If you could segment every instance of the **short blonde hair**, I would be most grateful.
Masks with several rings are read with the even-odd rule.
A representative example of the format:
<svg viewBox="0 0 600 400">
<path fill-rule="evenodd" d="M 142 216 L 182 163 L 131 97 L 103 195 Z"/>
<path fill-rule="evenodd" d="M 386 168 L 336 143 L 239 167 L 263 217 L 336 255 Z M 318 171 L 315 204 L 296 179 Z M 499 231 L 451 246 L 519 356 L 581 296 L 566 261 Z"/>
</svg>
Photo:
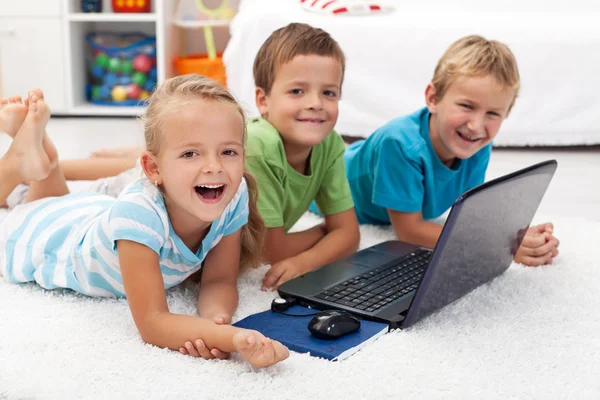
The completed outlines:
<svg viewBox="0 0 600 400">
<path fill-rule="evenodd" d="M 452 83 L 461 78 L 492 76 L 504 88 L 514 90 L 514 98 L 510 105 L 509 110 L 513 107 L 520 88 L 520 78 L 516 58 L 508 46 L 498 41 L 486 39 L 477 35 L 470 35 L 455 41 L 446 51 L 440 59 L 435 69 L 432 81 L 435 90 L 437 102 L 441 100 Z"/>
<path fill-rule="evenodd" d="M 166 80 L 154 91 L 149 100 L 147 111 L 143 117 L 146 150 L 155 155 L 159 155 L 163 141 L 164 125 L 168 115 L 188 104 L 193 104 L 199 100 L 215 101 L 231 105 L 236 108 L 242 118 L 243 128 L 243 142 L 245 146 L 247 136 L 246 132 L 245 113 L 231 92 L 209 78 L 194 74 L 176 77 Z M 266 229 L 257 207 L 258 186 L 254 178 L 247 169 L 244 169 L 244 177 L 247 183 L 249 199 L 249 210 L 248 223 L 242 227 L 241 238 L 242 244 L 240 262 L 241 268 L 259 266 L 261 261 L 261 255 Z"/>
<path fill-rule="evenodd" d="M 345 56 L 338 43 L 324 30 L 302 23 L 292 23 L 273 32 L 260 48 L 254 60 L 253 70 L 255 86 L 264 90 L 265 94 L 269 95 L 276 77 L 277 69 L 282 65 L 293 60 L 297 55 L 315 55 L 332 57 L 340 63 L 342 70 L 342 84 L 345 70 Z"/>
</svg>

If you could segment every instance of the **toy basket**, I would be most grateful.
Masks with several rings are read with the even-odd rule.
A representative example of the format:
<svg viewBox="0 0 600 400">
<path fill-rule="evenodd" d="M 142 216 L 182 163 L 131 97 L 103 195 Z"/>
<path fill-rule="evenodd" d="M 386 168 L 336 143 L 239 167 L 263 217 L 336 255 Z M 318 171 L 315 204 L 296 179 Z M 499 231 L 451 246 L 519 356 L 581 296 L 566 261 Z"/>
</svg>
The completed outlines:
<svg viewBox="0 0 600 400">
<path fill-rule="evenodd" d="M 235 15 L 239 5 L 239 0 L 180 0 L 174 17 L 180 27 L 191 28 L 202 28 L 204 32 L 204 40 L 206 47 L 206 54 L 195 54 L 189 55 L 185 54 L 185 33 L 182 37 L 181 56 L 174 59 L 175 69 L 179 75 L 194 73 L 206 76 L 226 87 L 226 73 L 222 58 L 222 53 L 217 52 L 213 35 L 213 26 L 227 26 Z"/>
<path fill-rule="evenodd" d="M 147 99 L 157 83 L 156 52 L 156 38 L 142 33 L 136 32 L 127 33 L 95 32 L 87 34 L 86 41 L 88 46 L 86 59 L 88 78 L 86 96 L 89 102 L 100 105 L 121 106 L 138 106 Z"/>
<path fill-rule="evenodd" d="M 226 88 L 227 83 L 226 78 L 226 71 L 222 59 L 222 53 L 217 53 L 217 57 L 213 59 L 209 59 L 207 55 L 204 54 L 190 55 L 186 57 L 175 57 L 175 67 L 178 75 L 192 74 L 193 73 L 202 75 L 211 78 Z"/>
</svg>

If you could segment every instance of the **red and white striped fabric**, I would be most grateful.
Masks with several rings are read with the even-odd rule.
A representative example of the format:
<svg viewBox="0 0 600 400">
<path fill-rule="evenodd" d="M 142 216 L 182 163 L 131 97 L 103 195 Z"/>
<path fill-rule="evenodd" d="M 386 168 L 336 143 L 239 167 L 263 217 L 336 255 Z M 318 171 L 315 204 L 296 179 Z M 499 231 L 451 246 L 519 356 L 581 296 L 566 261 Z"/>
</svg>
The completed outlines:
<svg viewBox="0 0 600 400">
<path fill-rule="evenodd" d="M 374 0 L 300 0 L 301 6 L 307 10 L 320 13 L 334 15 L 364 15 L 368 14 L 389 12 L 394 10 L 393 6 L 382 1 Z"/>
</svg>

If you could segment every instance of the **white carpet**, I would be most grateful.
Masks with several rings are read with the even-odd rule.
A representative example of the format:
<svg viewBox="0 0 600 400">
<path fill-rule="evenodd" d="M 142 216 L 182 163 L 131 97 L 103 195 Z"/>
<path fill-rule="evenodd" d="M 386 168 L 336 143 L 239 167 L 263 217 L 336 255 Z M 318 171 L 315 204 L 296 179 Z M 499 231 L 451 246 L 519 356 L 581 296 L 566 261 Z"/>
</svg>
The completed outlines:
<svg viewBox="0 0 600 400">
<path fill-rule="evenodd" d="M 195 398 L 212 399 L 278 399 L 431 398 L 457 399 L 474 398 L 600 399 L 600 295 L 599 246 L 600 222 L 554 218 L 557 234 L 561 239 L 561 252 L 554 265 L 542 268 L 529 268 L 513 265 L 505 274 L 408 330 L 390 333 L 343 362 L 334 363 L 294 353 L 284 362 L 267 370 L 253 370 L 238 358 L 227 361 L 205 361 L 143 344 L 135 328 L 125 301 L 96 300 L 59 292 L 46 292 L 33 285 L 17 286 L 0 281 L 0 399 L 110 398 L 115 399 Z M 247 274 L 240 282 L 240 305 L 235 319 L 267 309 L 274 294 L 259 292 L 259 283 L 266 268 Z M 196 293 L 192 287 L 172 289 L 167 296 L 173 312 L 195 314 Z M 392 237 L 390 230 L 366 226 L 362 230 L 363 248 Z M 316 222 L 314 216 L 304 216 L 300 227 Z"/>
</svg>

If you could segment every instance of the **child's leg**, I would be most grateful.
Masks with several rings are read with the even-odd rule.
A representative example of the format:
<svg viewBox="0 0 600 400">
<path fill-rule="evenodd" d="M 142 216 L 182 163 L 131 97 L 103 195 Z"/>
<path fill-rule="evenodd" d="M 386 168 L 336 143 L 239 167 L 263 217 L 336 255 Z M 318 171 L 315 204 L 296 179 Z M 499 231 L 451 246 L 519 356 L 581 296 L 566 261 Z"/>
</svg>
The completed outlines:
<svg viewBox="0 0 600 400">
<path fill-rule="evenodd" d="M 45 134 L 45 128 L 50 116 L 50 110 L 45 102 L 34 94 L 32 94 L 28 101 L 29 109 L 26 118 L 16 135 L 13 143 L 17 141 L 22 135 L 28 135 L 35 136 L 38 140 L 36 149 L 40 154 L 44 156 L 47 163 L 47 173 L 43 176 L 39 176 L 27 180 L 30 181 L 29 190 L 25 202 L 29 202 L 43 198 L 64 195 L 69 193 L 64 177 L 58 164 L 51 165 L 49 160 L 58 158 L 54 145 Z"/>
<path fill-rule="evenodd" d="M 115 176 L 130 169 L 135 167 L 138 158 L 91 158 L 85 159 L 63 160 L 59 162 L 66 180 L 93 180 Z"/>
<path fill-rule="evenodd" d="M 38 98 L 34 96 L 29 107 L 25 121 L 21 124 L 20 128 L 14 135 L 13 141 L 7 152 L 0 160 L 0 203 L 5 202 L 7 197 L 18 184 L 28 181 L 44 180 L 48 177 L 52 169 L 50 159 L 43 146 L 44 130 L 50 115 L 50 110 L 43 100 L 38 103 Z"/>
<path fill-rule="evenodd" d="M 12 150 L 14 146 L 13 145 L 3 157 L 0 158 L 0 204 L 5 206 L 7 198 L 17 185 L 23 182 L 21 177 L 20 179 L 20 167 L 21 163 Z"/>
<path fill-rule="evenodd" d="M 13 138 L 24 120 L 27 113 L 27 107 L 20 101 L 16 103 L 15 98 L 0 98 L 0 132 L 4 132 Z M 20 182 L 17 182 L 17 177 L 11 169 L 17 164 L 11 162 L 4 157 L 0 161 L 0 207 L 8 207 L 5 200 L 12 191 Z"/>
<path fill-rule="evenodd" d="M 132 158 L 136 159 L 140 157 L 144 151 L 144 148 L 134 147 L 127 147 L 123 148 L 115 148 L 101 149 L 92 153 L 91 156 L 93 158 Z"/>
<path fill-rule="evenodd" d="M 17 96 L 18 97 L 0 98 L 0 131 L 6 133 L 13 138 L 24 121 L 27 114 L 27 106 L 23 103 L 21 98 Z"/>
<path fill-rule="evenodd" d="M 20 96 L 14 96 L 7 99 L 0 99 L 0 131 L 3 131 L 13 138 L 14 138 L 25 119 L 28 111 L 28 102 L 32 95 L 34 95 L 39 99 L 44 100 L 43 93 L 40 89 L 34 89 L 29 92 L 29 97 L 24 102 Z M 48 156 L 52 167 L 57 161 L 57 153 L 55 147 L 49 139 L 45 131 L 42 144 L 45 151 Z"/>
</svg>

